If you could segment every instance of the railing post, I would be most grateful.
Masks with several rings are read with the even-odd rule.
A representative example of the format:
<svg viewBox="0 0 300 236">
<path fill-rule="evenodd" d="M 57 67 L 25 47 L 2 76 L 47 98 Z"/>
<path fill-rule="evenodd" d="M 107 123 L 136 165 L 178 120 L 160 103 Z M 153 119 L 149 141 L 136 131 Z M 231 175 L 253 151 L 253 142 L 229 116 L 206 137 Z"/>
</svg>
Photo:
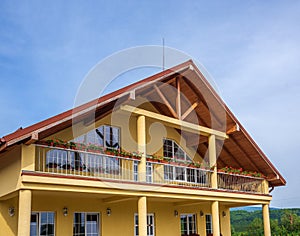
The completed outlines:
<svg viewBox="0 0 300 236">
<path fill-rule="evenodd" d="M 137 121 L 137 138 L 138 152 L 142 154 L 142 156 L 139 164 L 138 165 L 138 171 L 139 181 L 142 182 L 146 182 L 146 125 L 145 116 L 138 116 Z"/>
<path fill-rule="evenodd" d="M 216 139 L 215 135 L 210 135 L 208 139 L 208 143 L 209 147 L 208 146 L 209 156 L 209 163 L 210 167 L 213 171 L 211 177 L 211 187 L 215 189 L 219 188 L 218 187 L 217 178 L 217 162 L 216 145 Z"/>
</svg>

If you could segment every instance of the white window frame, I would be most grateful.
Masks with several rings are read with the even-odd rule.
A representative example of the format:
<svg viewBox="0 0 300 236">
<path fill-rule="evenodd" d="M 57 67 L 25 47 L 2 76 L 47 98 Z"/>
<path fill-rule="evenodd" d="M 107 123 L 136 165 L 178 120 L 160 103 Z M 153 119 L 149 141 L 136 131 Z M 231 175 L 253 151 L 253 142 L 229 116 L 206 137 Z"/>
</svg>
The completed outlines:
<svg viewBox="0 0 300 236">
<path fill-rule="evenodd" d="M 84 235 L 87 236 L 87 216 L 90 215 L 97 215 L 97 227 L 98 233 L 97 231 L 97 236 L 100 236 L 101 229 L 100 218 L 100 213 L 98 212 L 74 212 L 73 217 L 73 234 L 71 235 L 76 236 L 78 235 L 76 233 L 75 235 L 74 228 L 75 222 L 74 220 L 75 214 L 84 214 L 85 217 L 84 222 L 85 231 Z M 92 234 L 95 235 L 95 233 Z"/>
<path fill-rule="evenodd" d="M 188 236 L 190 234 L 197 234 L 197 214 L 193 213 L 182 213 L 184 214 L 180 214 L 180 222 L 181 224 L 181 219 L 183 216 L 186 217 L 187 221 L 186 225 L 187 227 L 187 232 Z M 190 224 L 189 220 L 189 216 L 192 216 L 194 220 L 194 230 L 196 232 L 193 232 L 193 229 L 191 229 L 189 228 Z M 182 228 L 180 229 L 181 235 L 183 235 Z"/>
<path fill-rule="evenodd" d="M 36 226 L 36 231 L 37 235 L 35 236 L 40 236 L 41 234 L 41 225 L 42 227 L 41 222 L 41 214 L 46 213 L 52 213 L 54 215 L 53 222 L 53 234 L 50 234 L 54 236 L 55 236 L 56 226 L 56 213 L 52 211 L 33 211 L 35 212 L 31 212 L 31 218 L 32 216 L 32 215 L 36 215 L 37 219 Z M 31 224 L 32 222 L 30 219 L 30 228 L 31 228 Z M 30 229 L 30 236 L 32 235 L 32 233 Z"/>
<path fill-rule="evenodd" d="M 155 217 L 154 213 L 148 213 L 147 216 L 147 236 L 155 236 Z M 135 213 L 134 216 L 134 236 L 139 236 L 139 234 L 137 234 L 138 224 L 138 213 Z M 152 226 L 152 230 L 153 234 L 148 234 L 149 231 Z M 149 224 L 151 217 L 152 219 L 153 224 Z M 137 222 L 136 220 L 137 218 Z"/>
<path fill-rule="evenodd" d="M 172 143 L 172 157 L 170 157 L 166 156 L 166 157 L 171 158 L 177 161 L 186 162 L 192 162 L 192 159 L 191 158 L 181 146 L 175 141 L 171 139 L 167 138 L 163 138 L 163 153 L 165 153 L 165 149 L 164 151 L 165 146 L 165 144 L 164 146 L 165 141 L 171 141 Z M 175 144 L 177 145 L 180 150 L 184 153 L 184 160 L 182 159 L 177 159 L 176 156 L 175 148 Z"/>
<path fill-rule="evenodd" d="M 137 161 L 133 161 L 133 179 L 136 183 L 139 179 L 138 176 L 138 166 L 139 162 Z"/>
<path fill-rule="evenodd" d="M 168 165 L 164 165 L 164 179 L 168 181 L 173 181 L 184 182 L 200 184 L 205 184 L 207 180 L 205 176 L 206 172 L 202 170 L 199 169 L 182 166 L 176 166 L 170 165 L 166 164 Z M 189 177 L 188 171 L 193 172 L 193 181 L 187 177 Z M 180 173 L 180 168 L 182 171 L 183 179 L 178 179 L 178 177 Z"/>
<path fill-rule="evenodd" d="M 89 143 L 97 145 L 102 146 L 105 148 L 116 149 L 120 149 L 121 147 L 121 128 L 116 126 L 108 125 L 104 124 L 78 137 L 71 141 L 78 142 L 82 142 L 86 144 L 90 144 Z M 109 127 L 114 128 L 118 130 L 118 147 L 115 148 L 111 147 L 107 147 L 106 142 L 106 128 Z M 93 135 L 96 135 L 95 133 L 97 133 L 96 130 L 102 128 L 103 126 L 103 145 L 98 139 L 102 140 L 97 136 L 94 136 L 94 139 L 95 140 L 88 140 L 88 136 L 89 136 L 93 137 Z"/>
<path fill-rule="evenodd" d="M 148 183 L 152 183 L 153 181 L 153 167 L 152 163 L 148 162 L 146 162 L 146 182 Z"/>
<path fill-rule="evenodd" d="M 206 214 L 205 217 L 206 234 L 206 235 L 213 234 L 212 219 L 212 215 L 210 214 Z"/>
</svg>

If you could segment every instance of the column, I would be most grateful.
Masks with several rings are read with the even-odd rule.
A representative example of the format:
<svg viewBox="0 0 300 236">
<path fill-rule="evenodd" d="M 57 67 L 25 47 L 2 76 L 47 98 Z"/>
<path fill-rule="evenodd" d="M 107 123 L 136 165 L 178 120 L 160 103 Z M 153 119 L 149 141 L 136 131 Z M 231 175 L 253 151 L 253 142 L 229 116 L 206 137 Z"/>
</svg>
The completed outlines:
<svg viewBox="0 0 300 236">
<path fill-rule="evenodd" d="M 264 235 L 267 236 L 271 236 L 270 222 L 269 211 L 269 205 L 267 204 L 263 204 L 262 207 L 263 220 L 264 228 Z"/>
<path fill-rule="evenodd" d="M 139 197 L 138 202 L 138 221 L 139 225 L 138 226 L 139 232 L 139 236 L 147 236 L 147 200 L 145 196 L 141 197 Z"/>
<path fill-rule="evenodd" d="M 217 189 L 218 188 L 217 177 L 217 162 L 216 145 L 216 139 L 215 135 L 210 135 L 208 139 L 208 143 L 209 147 L 208 146 L 210 167 L 211 168 L 213 169 L 213 172 L 211 176 L 211 186 L 213 189 Z"/>
<path fill-rule="evenodd" d="M 31 212 L 31 208 L 32 194 L 31 190 L 20 190 L 19 193 L 19 207 L 18 216 L 18 236 L 30 236 L 30 230 Z"/>
<path fill-rule="evenodd" d="M 218 236 L 219 234 L 220 236 L 220 231 L 219 214 L 219 203 L 218 201 L 214 201 L 211 206 L 212 218 L 213 234 L 214 235 Z"/>
<path fill-rule="evenodd" d="M 142 157 L 138 166 L 138 171 L 139 181 L 144 182 L 146 182 L 146 125 L 145 116 L 138 116 L 137 121 L 137 136 L 138 152 L 141 153 L 142 153 Z"/>
</svg>

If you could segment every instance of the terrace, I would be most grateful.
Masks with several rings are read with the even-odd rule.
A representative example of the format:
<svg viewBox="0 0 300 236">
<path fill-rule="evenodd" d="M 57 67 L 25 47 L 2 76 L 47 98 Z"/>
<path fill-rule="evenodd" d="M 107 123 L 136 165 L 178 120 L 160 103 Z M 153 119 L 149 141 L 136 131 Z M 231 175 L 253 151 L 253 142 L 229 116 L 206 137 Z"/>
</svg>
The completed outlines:
<svg viewBox="0 0 300 236">
<path fill-rule="evenodd" d="M 75 150 L 71 148 L 58 147 L 36 144 L 36 156 L 35 171 L 37 172 L 61 175 L 95 178 L 111 181 L 117 181 L 129 183 L 137 183 L 170 186 L 185 187 L 197 189 L 213 189 L 212 176 L 215 173 L 209 169 L 203 169 L 191 163 L 181 162 L 175 162 L 163 160 L 146 159 L 146 173 L 139 173 L 138 165 L 141 161 L 141 156 L 137 154 L 109 152 L 103 152 L 103 150 Z M 217 189 L 224 191 L 249 193 L 264 194 L 264 178 L 219 172 L 217 172 Z"/>
</svg>

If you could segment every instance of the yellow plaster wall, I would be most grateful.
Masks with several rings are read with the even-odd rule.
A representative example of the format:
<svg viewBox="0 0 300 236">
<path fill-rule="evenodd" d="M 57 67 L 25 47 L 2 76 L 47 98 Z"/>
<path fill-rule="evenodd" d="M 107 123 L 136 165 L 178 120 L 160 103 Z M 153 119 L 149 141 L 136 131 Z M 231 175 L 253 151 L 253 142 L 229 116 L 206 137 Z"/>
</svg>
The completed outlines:
<svg viewBox="0 0 300 236">
<path fill-rule="evenodd" d="M 0 155 L 0 177 L 1 181 L 0 194 L 0 198 L 16 190 L 19 182 L 21 166 L 21 146 L 17 146 L 12 149 L 1 154 Z"/>
<path fill-rule="evenodd" d="M 35 149 L 34 145 L 22 145 L 21 148 L 22 157 L 21 166 L 22 170 L 27 170 L 34 171 L 35 169 Z"/>
<path fill-rule="evenodd" d="M 17 213 L 18 207 L 18 197 L 17 197 L 6 200 L 4 200 L 0 201 L 0 235 L 7 236 L 13 236 L 17 235 L 18 219 L 18 211 Z M 11 217 L 8 212 L 8 208 L 10 207 L 15 207 L 15 215 Z"/>
<path fill-rule="evenodd" d="M 56 214 L 56 235 L 72 235 L 73 228 L 73 214 L 76 212 L 93 212 L 100 213 L 100 217 L 101 235 L 105 236 L 112 235 L 134 235 L 134 214 L 138 212 L 137 207 L 137 199 L 135 199 L 114 203 L 106 203 L 101 199 L 107 197 L 102 195 L 89 197 L 87 195 L 73 194 L 58 193 L 50 194 L 45 192 L 37 194 L 33 193 L 32 211 L 54 211 Z M 148 213 L 154 213 L 155 217 L 155 236 L 176 235 L 180 235 L 180 214 L 196 214 L 197 224 L 197 230 L 200 235 L 205 235 L 205 214 L 210 214 L 210 204 L 209 202 L 197 205 L 187 206 L 176 206 L 171 202 L 165 200 L 159 201 L 159 199 L 151 200 L 147 199 L 147 209 Z M 63 216 L 62 208 L 68 207 L 68 216 Z M 107 217 L 106 212 L 107 207 L 111 209 L 111 215 Z M 174 214 L 174 210 L 178 210 L 179 214 L 176 218 Z M 200 217 L 200 213 L 201 209 L 204 213 L 204 217 Z"/>
<path fill-rule="evenodd" d="M 117 111 L 117 112 L 112 113 L 90 125 L 86 126 L 84 122 L 80 122 L 75 125 L 73 129 L 72 128 L 68 128 L 48 137 L 45 139 L 60 138 L 66 140 L 73 140 L 73 130 L 75 130 L 75 134 L 79 136 L 88 132 L 102 125 L 110 125 L 115 126 L 120 128 L 121 135 L 121 139 L 120 141 L 122 149 L 133 152 L 133 151 L 137 151 L 137 117 L 129 114 L 130 113 Z M 162 147 L 163 143 L 163 138 L 168 138 L 176 141 L 187 153 L 190 157 L 196 161 L 201 161 L 202 159 L 196 151 L 191 148 L 186 146 L 186 140 L 182 139 L 181 135 L 173 128 L 169 127 L 165 125 L 150 119 L 146 117 L 146 130 L 147 154 L 156 154 L 163 157 L 163 151 Z M 150 103 L 146 101 L 139 107 L 141 108 L 157 112 Z M 135 101 L 136 104 L 141 103 L 140 98 Z"/>
<path fill-rule="evenodd" d="M 228 207 L 224 206 L 220 206 L 220 225 L 221 229 L 220 231 L 224 236 L 227 235 L 231 235 L 231 231 L 230 214 L 230 209 Z M 223 215 L 223 211 L 226 215 L 224 217 Z"/>
</svg>

